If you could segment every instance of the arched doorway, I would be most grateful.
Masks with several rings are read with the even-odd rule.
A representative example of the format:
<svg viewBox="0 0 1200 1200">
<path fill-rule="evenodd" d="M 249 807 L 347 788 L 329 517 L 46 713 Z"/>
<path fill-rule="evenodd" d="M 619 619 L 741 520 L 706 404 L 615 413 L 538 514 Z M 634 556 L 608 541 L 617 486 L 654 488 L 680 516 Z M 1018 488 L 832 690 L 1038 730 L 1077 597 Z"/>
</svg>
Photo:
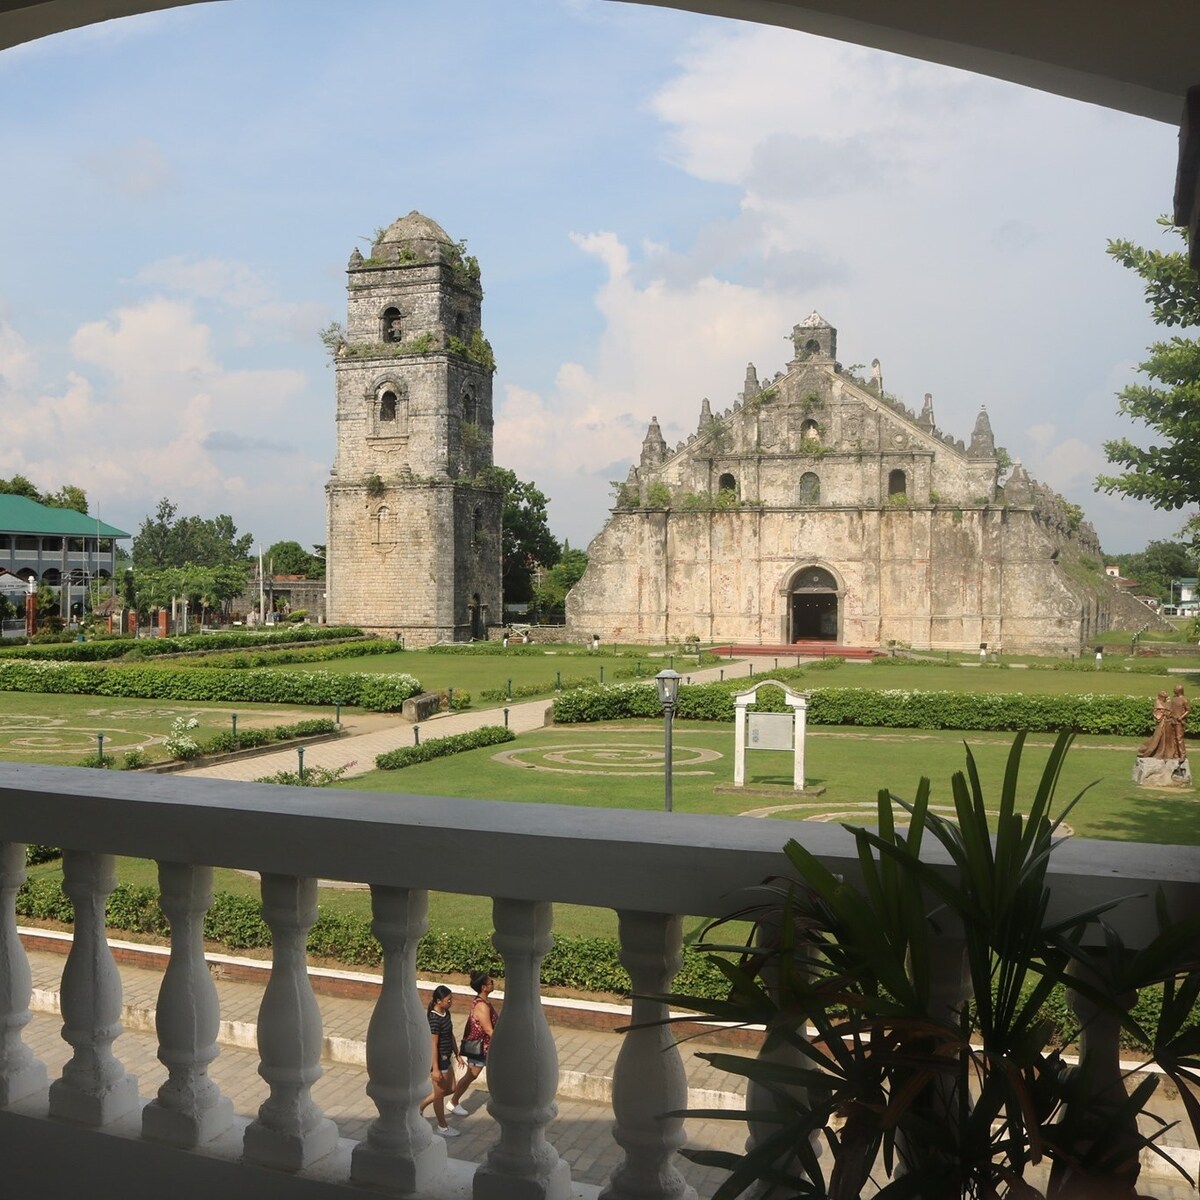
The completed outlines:
<svg viewBox="0 0 1200 1200">
<path fill-rule="evenodd" d="M 790 642 L 815 640 L 837 642 L 840 622 L 840 599 L 837 581 L 830 571 L 817 566 L 806 566 L 796 573 L 788 588 L 790 607 Z"/>
</svg>

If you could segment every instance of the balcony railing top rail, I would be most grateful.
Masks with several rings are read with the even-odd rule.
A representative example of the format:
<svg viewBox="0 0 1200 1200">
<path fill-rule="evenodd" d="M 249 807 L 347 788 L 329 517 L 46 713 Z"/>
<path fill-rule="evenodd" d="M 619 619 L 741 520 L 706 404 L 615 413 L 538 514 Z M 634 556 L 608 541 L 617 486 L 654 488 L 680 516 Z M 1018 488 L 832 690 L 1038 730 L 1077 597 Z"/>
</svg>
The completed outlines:
<svg viewBox="0 0 1200 1200">
<path fill-rule="evenodd" d="M 291 875 L 662 913 L 724 916 L 741 902 L 747 889 L 789 870 L 782 848 L 787 838 L 798 838 L 832 870 L 854 881 L 859 873 L 853 838 L 840 825 L 462 799 L 419 795 L 298 789 L 215 780 L 0 763 L 0 841 L 64 844 L 72 849 Z M 1142 897 L 1115 910 L 1111 919 L 1131 946 L 1154 934 L 1153 896 L 1161 887 L 1174 911 L 1194 911 L 1200 904 L 1200 848 L 1071 838 L 1051 858 L 1052 912 L 1070 913 L 1111 900 Z M 928 858 L 937 864 L 939 848 L 929 847 Z"/>
</svg>

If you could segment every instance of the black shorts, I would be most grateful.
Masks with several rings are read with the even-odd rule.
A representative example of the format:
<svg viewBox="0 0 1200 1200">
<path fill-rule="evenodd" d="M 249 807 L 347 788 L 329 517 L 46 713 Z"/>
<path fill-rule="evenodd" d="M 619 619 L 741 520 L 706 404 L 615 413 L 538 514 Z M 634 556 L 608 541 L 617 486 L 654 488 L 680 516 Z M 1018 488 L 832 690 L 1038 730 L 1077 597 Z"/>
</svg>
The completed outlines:
<svg viewBox="0 0 1200 1200">
<path fill-rule="evenodd" d="M 438 1069 L 443 1073 L 450 1070 L 452 1060 L 450 1056 L 439 1056 L 438 1063 Z"/>
</svg>

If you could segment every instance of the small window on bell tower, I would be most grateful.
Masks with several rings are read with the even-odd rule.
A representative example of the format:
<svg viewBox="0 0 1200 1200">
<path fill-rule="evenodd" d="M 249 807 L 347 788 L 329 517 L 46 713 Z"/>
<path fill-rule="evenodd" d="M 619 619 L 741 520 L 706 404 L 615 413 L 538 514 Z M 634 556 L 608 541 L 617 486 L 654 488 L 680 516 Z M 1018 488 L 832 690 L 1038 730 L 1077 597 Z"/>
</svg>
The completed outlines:
<svg viewBox="0 0 1200 1200">
<path fill-rule="evenodd" d="M 397 415 L 397 397 L 393 391 L 388 390 L 382 393 L 379 404 L 379 422 L 395 422 Z"/>
<path fill-rule="evenodd" d="M 400 343 L 403 339 L 403 330 L 400 311 L 394 307 L 388 307 L 382 315 L 382 340 L 386 343 Z"/>
</svg>

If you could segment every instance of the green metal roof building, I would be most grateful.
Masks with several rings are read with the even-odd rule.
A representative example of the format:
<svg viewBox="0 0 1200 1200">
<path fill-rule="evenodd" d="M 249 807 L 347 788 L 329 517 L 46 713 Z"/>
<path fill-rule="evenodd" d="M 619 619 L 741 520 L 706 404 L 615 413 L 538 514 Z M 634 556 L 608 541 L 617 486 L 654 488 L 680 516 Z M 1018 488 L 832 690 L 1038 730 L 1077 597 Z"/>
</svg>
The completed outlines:
<svg viewBox="0 0 1200 1200">
<path fill-rule="evenodd" d="M 65 619 L 71 615 L 72 592 L 79 601 L 92 581 L 111 579 L 116 572 L 116 540 L 132 537 L 129 533 L 75 510 L 47 506 L 19 495 L 0 494 L 0 567 L 22 580 L 61 589 L 60 611 Z"/>
</svg>

